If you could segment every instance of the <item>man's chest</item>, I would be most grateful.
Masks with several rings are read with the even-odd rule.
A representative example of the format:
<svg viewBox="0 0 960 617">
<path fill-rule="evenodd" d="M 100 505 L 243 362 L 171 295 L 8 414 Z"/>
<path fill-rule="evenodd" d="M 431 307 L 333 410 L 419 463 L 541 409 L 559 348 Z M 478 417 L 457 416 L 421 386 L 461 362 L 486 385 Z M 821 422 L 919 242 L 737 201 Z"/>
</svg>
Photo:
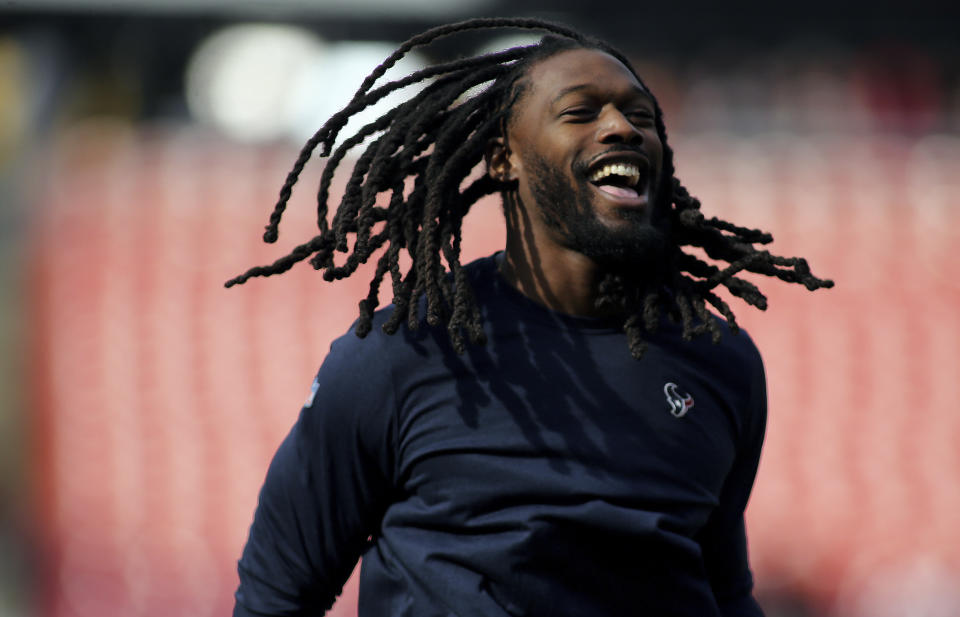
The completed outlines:
<svg viewBox="0 0 960 617">
<path fill-rule="evenodd" d="M 739 400 L 736 393 L 723 390 L 681 363 L 641 367 L 637 365 L 609 366 L 596 365 L 593 371 L 546 361 L 502 367 L 499 371 L 447 379 L 435 376 L 407 390 L 401 401 L 397 468 L 404 493 L 431 504 L 445 504 L 471 518 L 505 507 L 599 501 L 634 510 L 656 512 L 677 517 L 677 524 L 692 532 L 704 522 L 718 498 L 737 451 Z"/>
</svg>

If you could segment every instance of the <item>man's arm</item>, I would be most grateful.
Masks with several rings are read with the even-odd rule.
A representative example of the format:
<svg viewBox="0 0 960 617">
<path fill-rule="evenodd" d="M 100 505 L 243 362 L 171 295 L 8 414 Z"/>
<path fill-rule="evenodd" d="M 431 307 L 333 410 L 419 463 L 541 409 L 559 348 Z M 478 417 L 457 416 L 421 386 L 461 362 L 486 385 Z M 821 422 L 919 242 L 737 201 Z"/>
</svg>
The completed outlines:
<svg viewBox="0 0 960 617">
<path fill-rule="evenodd" d="M 750 396 L 751 403 L 743 415 L 737 456 L 724 484 L 718 505 L 698 537 L 702 549 L 704 561 L 717 602 L 724 617 L 762 617 L 763 613 L 753 597 L 753 578 L 750 570 L 743 514 L 752 489 L 757 470 L 765 432 L 767 411 L 766 386 L 762 363 L 758 353 L 754 352 L 755 361 Z"/>
<path fill-rule="evenodd" d="M 360 341 L 351 332 L 334 343 L 317 376 L 312 395 L 293 428 L 276 452 L 264 482 L 249 537 L 238 565 L 240 582 L 233 617 L 250 617 L 322 614 L 332 605 L 361 554 L 369 536 L 375 533 L 391 490 L 395 432 L 393 387 L 375 336 Z"/>
</svg>

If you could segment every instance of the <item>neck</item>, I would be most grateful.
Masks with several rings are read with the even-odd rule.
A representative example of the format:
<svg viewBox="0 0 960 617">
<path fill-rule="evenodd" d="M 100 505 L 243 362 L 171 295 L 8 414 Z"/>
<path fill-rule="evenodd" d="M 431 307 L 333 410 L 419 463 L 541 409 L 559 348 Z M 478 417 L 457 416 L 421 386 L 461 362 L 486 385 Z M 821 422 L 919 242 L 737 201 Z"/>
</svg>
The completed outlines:
<svg viewBox="0 0 960 617">
<path fill-rule="evenodd" d="M 511 225 L 508 221 L 506 250 L 499 270 L 506 281 L 526 296 L 552 310 L 571 315 L 599 317 L 603 314 L 595 305 L 602 272 L 594 261 L 582 254 L 536 237 L 544 232 L 525 227 Z"/>
</svg>

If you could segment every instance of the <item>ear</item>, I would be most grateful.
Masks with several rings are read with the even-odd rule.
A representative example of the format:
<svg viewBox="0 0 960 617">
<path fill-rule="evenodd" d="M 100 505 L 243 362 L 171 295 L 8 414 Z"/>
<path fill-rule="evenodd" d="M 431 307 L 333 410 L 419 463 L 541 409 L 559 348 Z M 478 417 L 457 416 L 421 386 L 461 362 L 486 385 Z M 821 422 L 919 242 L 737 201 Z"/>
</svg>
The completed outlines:
<svg viewBox="0 0 960 617">
<path fill-rule="evenodd" d="M 485 154 L 485 159 L 487 170 L 487 174 L 492 178 L 500 182 L 509 182 L 517 179 L 512 159 L 512 153 L 504 137 L 500 136 L 489 139 Z"/>
</svg>

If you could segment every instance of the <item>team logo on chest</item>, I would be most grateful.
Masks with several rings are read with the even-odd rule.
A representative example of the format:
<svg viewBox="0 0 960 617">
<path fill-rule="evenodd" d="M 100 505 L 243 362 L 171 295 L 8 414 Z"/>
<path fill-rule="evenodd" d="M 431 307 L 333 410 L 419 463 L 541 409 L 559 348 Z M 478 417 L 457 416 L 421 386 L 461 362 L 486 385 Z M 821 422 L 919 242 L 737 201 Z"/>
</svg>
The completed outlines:
<svg viewBox="0 0 960 617">
<path fill-rule="evenodd" d="M 683 417 L 694 405 L 694 400 L 692 396 L 683 391 L 675 383 L 669 382 L 664 385 L 664 393 L 672 415 L 678 418 Z"/>
</svg>

